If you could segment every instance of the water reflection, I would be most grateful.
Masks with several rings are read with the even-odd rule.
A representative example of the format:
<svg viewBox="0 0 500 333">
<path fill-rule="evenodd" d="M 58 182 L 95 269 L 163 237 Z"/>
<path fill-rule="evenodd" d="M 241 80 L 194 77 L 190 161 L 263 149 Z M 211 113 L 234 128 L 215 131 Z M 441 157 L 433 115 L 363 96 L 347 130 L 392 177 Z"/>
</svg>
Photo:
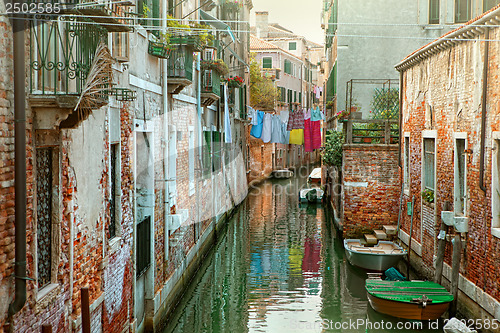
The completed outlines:
<svg viewBox="0 0 500 333">
<path fill-rule="evenodd" d="M 426 332 L 430 331 L 366 327 L 360 323 L 384 321 L 396 325 L 400 320 L 381 315 L 373 311 L 368 304 L 364 287 L 366 272 L 349 265 L 344 258 L 343 246 L 331 221 L 331 215 L 320 206 L 298 205 L 298 189 L 305 184 L 305 178 L 295 178 L 290 180 L 268 181 L 253 190 L 229 223 L 227 230 L 208 257 L 170 320 L 165 332 L 401 332 Z M 353 322 L 359 326 L 344 325 Z"/>
</svg>

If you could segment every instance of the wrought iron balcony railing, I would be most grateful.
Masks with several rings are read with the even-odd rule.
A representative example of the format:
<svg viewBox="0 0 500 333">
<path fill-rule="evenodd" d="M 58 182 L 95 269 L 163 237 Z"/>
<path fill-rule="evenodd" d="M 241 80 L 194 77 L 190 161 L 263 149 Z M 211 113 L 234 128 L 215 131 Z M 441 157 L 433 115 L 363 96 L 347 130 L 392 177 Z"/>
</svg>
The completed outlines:
<svg viewBox="0 0 500 333">
<path fill-rule="evenodd" d="M 192 49 L 185 45 L 182 45 L 171 51 L 167 67 L 168 83 L 168 89 L 170 93 L 177 94 L 185 87 L 191 84 L 193 79 L 193 54 Z"/>
<path fill-rule="evenodd" d="M 98 45 L 102 42 L 107 44 L 108 31 L 92 22 L 86 20 L 66 17 L 66 21 L 61 19 L 49 21 L 30 20 L 30 26 L 30 93 L 45 95 L 80 95 L 84 86 L 97 50 Z"/>
</svg>

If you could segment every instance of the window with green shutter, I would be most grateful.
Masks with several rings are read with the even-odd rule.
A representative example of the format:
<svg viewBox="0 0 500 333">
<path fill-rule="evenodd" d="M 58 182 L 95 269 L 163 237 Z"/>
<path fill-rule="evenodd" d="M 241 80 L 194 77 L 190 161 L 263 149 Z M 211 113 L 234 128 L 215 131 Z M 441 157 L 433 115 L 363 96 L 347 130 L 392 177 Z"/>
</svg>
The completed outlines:
<svg viewBox="0 0 500 333">
<path fill-rule="evenodd" d="M 302 103 L 302 99 L 301 92 L 299 92 L 299 103 Z"/>
<path fill-rule="evenodd" d="M 284 71 L 286 74 L 290 74 L 291 76 L 291 64 L 290 60 L 286 59 L 284 61 Z"/>
<path fill-rule="evenodd" d="M 424 188 L 429 189 L 434 191 L 435 187 L 435 138 L 424 138 L 424 176 Z"/>
<path fill-rule="evenodd" d="M 429 0 L 429 24 L 439 24 L 439 18 L 440 4 L 440 0 Z"/>
<path fill-rule="evenodd" d="M 294 102 L 297 102 L 297 91 L 294 91 Z"/>
<path fill-rule="evenodd" d="M 483 0 L 483 12 L 485 12 L 489 10 L 500 3 L 500 1 L 498 0 Z"/>
<path fill-rule="evenodd" d="M 273 61 L 272 57 L 263 57 L 262 60 L 262 68 L 266 68 L 269 69 L 273 68 Z"/>
<path fill-rule="evenodd" d="M 295 42 L 289 42 L 289 50 L 296 50 L 297 48 L 297 43 Z"/>
</svg>

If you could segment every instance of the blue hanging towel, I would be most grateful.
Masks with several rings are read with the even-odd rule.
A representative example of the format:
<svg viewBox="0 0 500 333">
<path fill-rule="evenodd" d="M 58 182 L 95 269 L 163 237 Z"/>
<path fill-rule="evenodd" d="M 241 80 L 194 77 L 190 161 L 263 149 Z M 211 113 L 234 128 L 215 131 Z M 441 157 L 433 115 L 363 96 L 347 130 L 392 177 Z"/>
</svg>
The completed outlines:
<svg viewBox="0 0 500 333">
<path fill-rule="evenodd" d="M 251 131 L 250 134 L 251 135 L 256 138 L 261 138 L 262 135 L 263 125 L 264 112 L 262 111 L 257 111 L 257 125 L 252 125 Z"/>
</svg>

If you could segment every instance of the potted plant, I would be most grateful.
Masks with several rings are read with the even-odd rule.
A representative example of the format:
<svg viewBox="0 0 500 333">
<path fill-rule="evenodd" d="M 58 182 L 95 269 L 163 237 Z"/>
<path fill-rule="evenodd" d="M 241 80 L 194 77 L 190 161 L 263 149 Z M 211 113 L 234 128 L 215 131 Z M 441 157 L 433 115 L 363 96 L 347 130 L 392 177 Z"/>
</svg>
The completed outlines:
<svg viewBox="0 0 500 333">
<path fill-rule="evenodd" d="M 430 204 L 434 203 L 434 191 L 430 189 L 424 189 L 426 190 L 422 191 L 421 195 L 424 201 Z"/>
<path fill-rule="evenodd" d="M 151 40 L 150 38 L 148 45 L 148 53 L 152 55 L 161 58 L 166 59 L 168 58 L 173 47 L 171 46 L 170 41 L 170 35 L 166 33 L 160 33 L 160 38 L 156 38 L 156 40 Z"/>
<path fill-rule="evenodd" d="M 223 5 L 226 10 L 231 11 L 239 11 L 243 6 L 243 0 L 226 0 Z"/>
<path fill-rule="evenodd" d="M 334 105 L 334 102 L 332 101 L 328 101 L 326 104 L 326 108 L 329 109 L 333 109 Z"/>
<path fill-rule="evenodd" d="M 213 70 L 217 72 L 220 76 L 224 76 L 228 74 L 229 72 L 228 66 L 226 65 L 222 59 L 218 59 L 216 60 L 203 60 L 201 64 L 202 69 Z"/>
<path fill-rule="evenodd" d="M 244 83 L 244 79 L 239 76 L 236 76 L 232 77 L 225 79 L 225 82 L 227 82 L 229 88 L 240 88 Z"/>
</svg>

